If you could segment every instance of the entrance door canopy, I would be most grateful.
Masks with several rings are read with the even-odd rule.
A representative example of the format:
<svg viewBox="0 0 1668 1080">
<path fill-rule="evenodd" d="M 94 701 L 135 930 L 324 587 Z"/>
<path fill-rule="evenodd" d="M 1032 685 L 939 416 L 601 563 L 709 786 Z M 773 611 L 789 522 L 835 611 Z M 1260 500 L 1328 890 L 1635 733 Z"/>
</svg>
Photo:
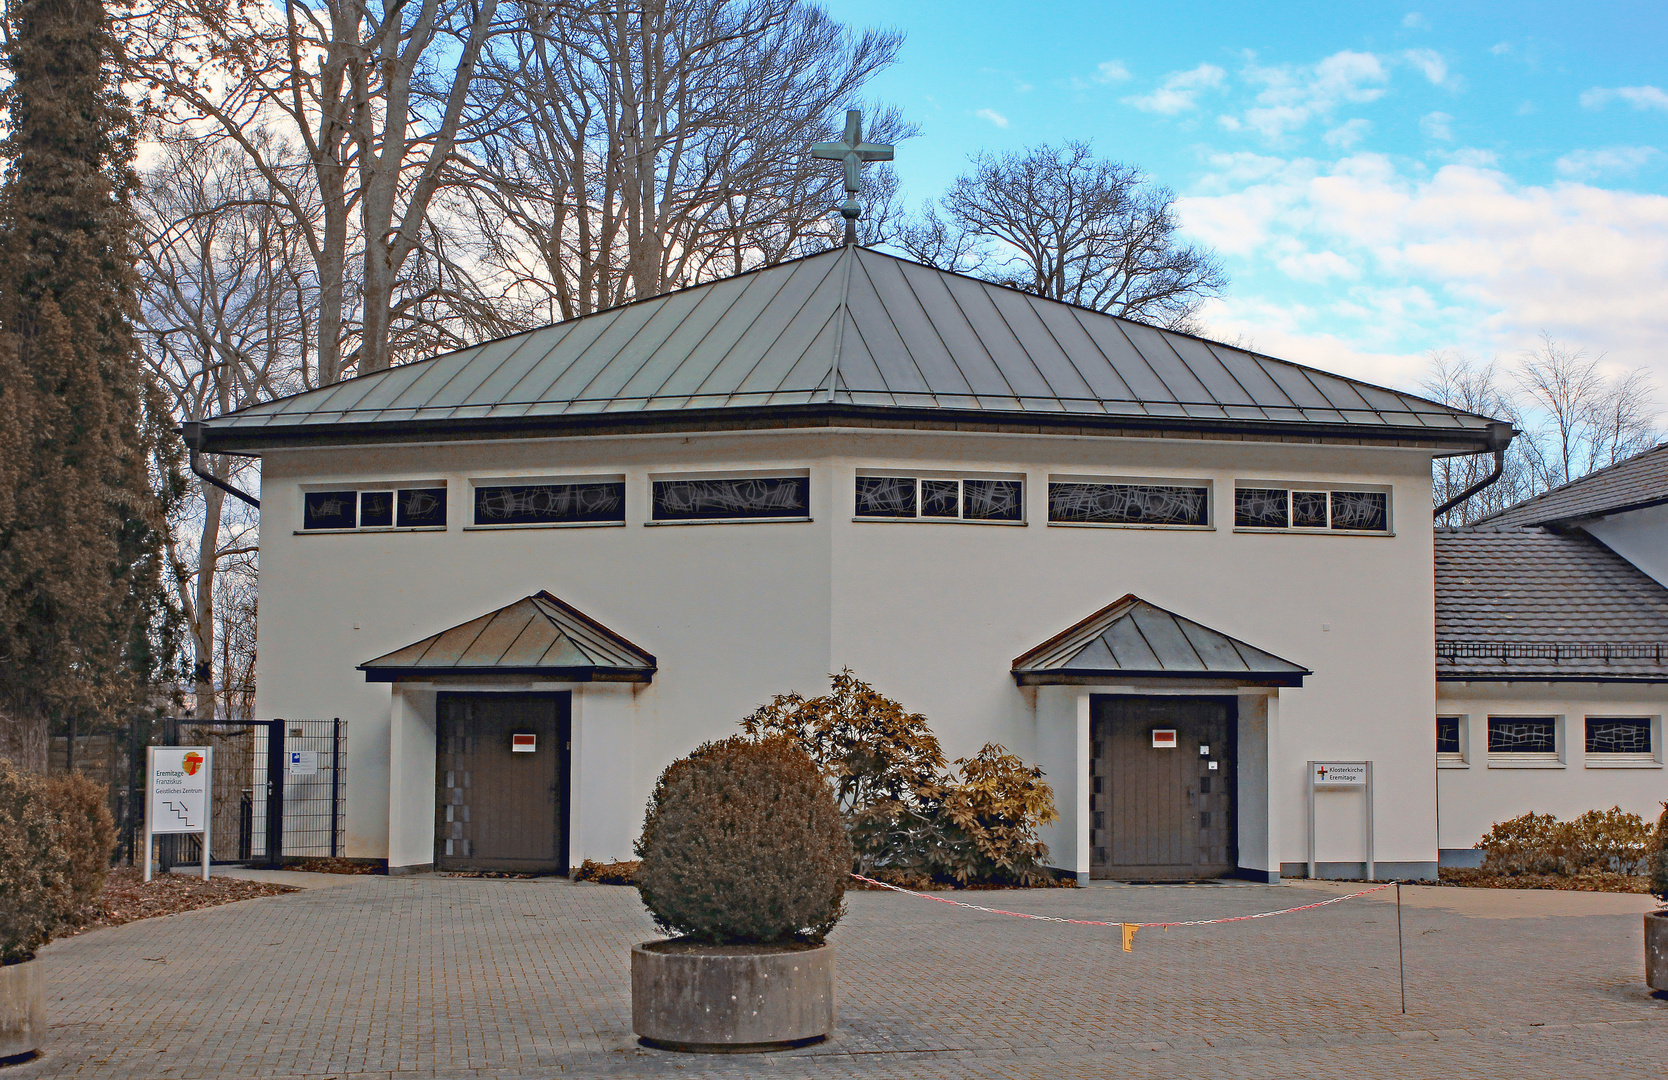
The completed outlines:
<svg viewBox="0 0 1668 1080">
<path fill-rule="evenodd" d="M 564 682 L 620 682 L 649 683 L 657 669 L 657 658 L 544 590 L 497 610 L 361 664 L 368 682 L 389 682 L 450 676 L 508 675 L 533 676 Z"/>
<path fill-rule="evenodd" d="M 1013 660 L 1012 673 L 1017 685 L 1095 684 L 1130 679 L 1223 680 L 1245 685 L 1298 687 L 1312 671 L 1245 642 L 1164 609 L 1129 594 Z"/>
</svg>

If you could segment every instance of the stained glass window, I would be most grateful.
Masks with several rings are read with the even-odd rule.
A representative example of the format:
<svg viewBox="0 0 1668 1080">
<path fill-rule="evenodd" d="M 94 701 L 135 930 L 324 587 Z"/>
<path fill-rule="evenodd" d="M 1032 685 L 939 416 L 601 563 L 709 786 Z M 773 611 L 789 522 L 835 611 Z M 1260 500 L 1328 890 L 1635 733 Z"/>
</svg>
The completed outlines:
<svg viewBox="0 0 1668 1080">
<path fill-rule="evenodd" d="M 1436 721 L 1437 754 L 1461 754 L 1460 718 L 1456 716 L 1438 717 Z"/>
<path fill-rule="evenodd" d="M 801 519 L 809 517 L 809 477 L 771 477 L 767 478 L 723 478 L 657 481 L 653 483 L 652 516 L 655 521 L 696 520 Z"/>
<path fill-rule="evenodd" d="M 1648 718 L 1586 718 L 1585 751 L 1590 754 L 1625 754 L 1648 755 L 1652 753 L 1651 722 Z"/>
<path fill-rule="evenodd" d="M 863 517 L 914 518 L 917 512 L 917 480 L 909 477 L 858 476 L 856 480 L 856 514 Z"/>
<path fill-rule="evenodd" d="M 1296 491 L 1292 493 L 1293 510 L 1292 521 L 1293 527 L 1302 528 L 1326 528 L 1328 524 L 1328 493 L 1323 491 Z"/>
<path fill-rule="evenodd" d="M 962 503 L 963 517 L 971 520 L 1018 521 L 1022 519 L 1021 482 L 1012 480 L 969 479 L 962 482 Z"/>
<path fill-rule="evenodd" d="M 394 524 L 394 511 L 395 493 L 391 491 L 360 491 L 359 496 L 359 526 L 363 528 L 390 527 Z"/>
<path fill-rule="evenodd" d="M 1104 524 L 1183 525 L 1200 526 L 1208 524 L 1208 487 L 1071 482 L 1051 482 L 1049 486 L 1049 519 L 1054 522 Z"/>
<path fill-rule="evenodd" d="M 870 476 L 857 476 L 856 481 L 856 513 L 861 517 L 906 518 L 988 521 L 1023 521 L 1023 482 L 1018 480 L 925 478 Z"/>
<path fill-rule="evenodd" d="M 1552 718 L 1502 718 L 1490 717 L 1488 723 L 1488 749 L 1490 754 L 1505 753 L 1556 754 L 1556 724 Z"/>
<path fill-rule="evenodd" d="M 955 480 L 926 479 L 921 482 L 921 492 L 922 516 L 937 518 L 956 518 L 960 516 L 960 482 Z"/>
<path fill-rule="evenodd" d="M 304 530 L 327 529 L 354 529 L 357 524 L 356 512 L 358 492 L 353 490 L 341 491 L 304 492 L 304 515 L 303 526 Z"/>
<path fill-rule="evenodd" d="M 1288 488 L 1242 486 L 1235 490 L 1235 525 L 1239 528 L 1271 528 L 1324 529 L 1361 532 L 1389 532 L 1388 493 L 1379 491 L 1335 490 L 1304 490 Z"/>
<path fill-rule="evenodd" d="M 1246 488 L 1237 488 L 1235 492 L 1235 527 L 1264 527 L 1283 528 L 1289 525 L 1288 491 L 1284 489 Z"/>
<path fill-rule="evenodd" d="M 446 488 L 401 489 L 396 492 L 397 525 L 410 528 L 444 526 L 446 522 Z"/>
<path fill-rule="evenodd" d="M 560 523 L 618 523 L 624 521 L 624 482 L 594 482 L 553 484 L 476 486 L 475 490 L 474 523 L 478 525 L 514 525 Z"/>
<path fill-rule="evenodd" d="M 1387 517 L 1387 495 L 1383 492 L 1359 491 L 1331 491 L 1331 527 L 1340 530 L 1365 531 L 1384 531 L 1388 530 Z"/>
</svg>

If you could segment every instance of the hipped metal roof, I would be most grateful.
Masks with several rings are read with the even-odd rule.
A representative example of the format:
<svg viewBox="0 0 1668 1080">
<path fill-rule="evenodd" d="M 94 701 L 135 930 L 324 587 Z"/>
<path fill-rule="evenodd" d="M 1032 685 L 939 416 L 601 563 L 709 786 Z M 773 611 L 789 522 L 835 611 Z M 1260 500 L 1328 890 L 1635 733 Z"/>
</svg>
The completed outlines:
<svg viewBox="0 0 1668 1080">
<path fill-rule="evenodd" d="M 359 665 L 368 682 L 392 682 L 406 679 L 466 675 L 526 675 L 566 681 L 650 682 L 657 668 L 656 658 L 547 592 L 542 592 Z"/>
<path fill-rule="evenodd" d="M 1041 297 L 857 247 L 846 247 L 625 305 L 187 425 L 187 439 L 201 449 L 251 453 L 296 442 L 393 441 L 809 424 L 1018 426 L 1023 430 L 1185 429 L 1418 442 L 1457 453 L 1484 449 L 1490 419 L 1382 387 Z"/>
<path fill-rule="evenodd" d="M 1129 594 L 1015 659 L 1011 671 L 1018 685 L 1078 684 L 1135 678 L 1203 679 L 1232 681 L 1245 685 L 1300 686 L 1310 670 Z"/>
</svg>

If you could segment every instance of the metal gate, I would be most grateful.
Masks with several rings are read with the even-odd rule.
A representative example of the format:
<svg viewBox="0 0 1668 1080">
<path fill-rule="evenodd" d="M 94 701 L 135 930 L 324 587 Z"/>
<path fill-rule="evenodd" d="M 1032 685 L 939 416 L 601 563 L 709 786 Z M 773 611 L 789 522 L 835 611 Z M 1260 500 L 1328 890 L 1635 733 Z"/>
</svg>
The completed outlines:
<svg viewBox="0 0 1668 1080">
<path fill-rule="evenodd" d="M 164 722 L 162 745 L 204 745 L 214 747 L 210 861 L 278 867 L 288 860 L 342 856 L 346 805 L 346 725 L 340 718 L 207 723 L 184 718 Z M 200 835 L 171 835 L 158 838 L 158 857 L 165 872 L 175 863 L 200 863 L 202 851 Z M 130 802 L 142 806 L 144 777 L 141 763 Z"/>
</svg>

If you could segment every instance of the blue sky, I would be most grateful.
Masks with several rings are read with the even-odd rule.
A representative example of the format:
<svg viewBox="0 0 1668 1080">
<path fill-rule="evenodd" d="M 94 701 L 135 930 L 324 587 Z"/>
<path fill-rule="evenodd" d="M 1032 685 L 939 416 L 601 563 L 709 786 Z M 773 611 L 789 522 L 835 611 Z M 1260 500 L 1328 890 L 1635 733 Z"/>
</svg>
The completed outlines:
<svg viewBox="0 0 1668 1080">
<path fill-rule="evenodd" d="M 1661 3 L 1477 3 L 1386 6 L 1307 3 L 1193 5 L 912 3 L 828 0 L 829 11 L 850 25 L 890 25 L 908 34 L 899 63 L 875 81 L 872 96 L 900 105 L 923 133 L 899 147 L 897 168 L 911 202 L 939 195 L 975 152 L 1086 138 L 1105 156 L 1136 164 L 1176 192 L 1186 234 L 1217 249 L 1234 281 L 1226 297 L 1203 312 L 1213 335 L 1246 340 L 1262 351 L 1395 385 L 1416 386 L 1432 349 L 1510 360 L 1545 332 L 1620 369 L 1648 367 L 1668 407 L 1668 85 L 1668 7 Z"/>
</svg>

